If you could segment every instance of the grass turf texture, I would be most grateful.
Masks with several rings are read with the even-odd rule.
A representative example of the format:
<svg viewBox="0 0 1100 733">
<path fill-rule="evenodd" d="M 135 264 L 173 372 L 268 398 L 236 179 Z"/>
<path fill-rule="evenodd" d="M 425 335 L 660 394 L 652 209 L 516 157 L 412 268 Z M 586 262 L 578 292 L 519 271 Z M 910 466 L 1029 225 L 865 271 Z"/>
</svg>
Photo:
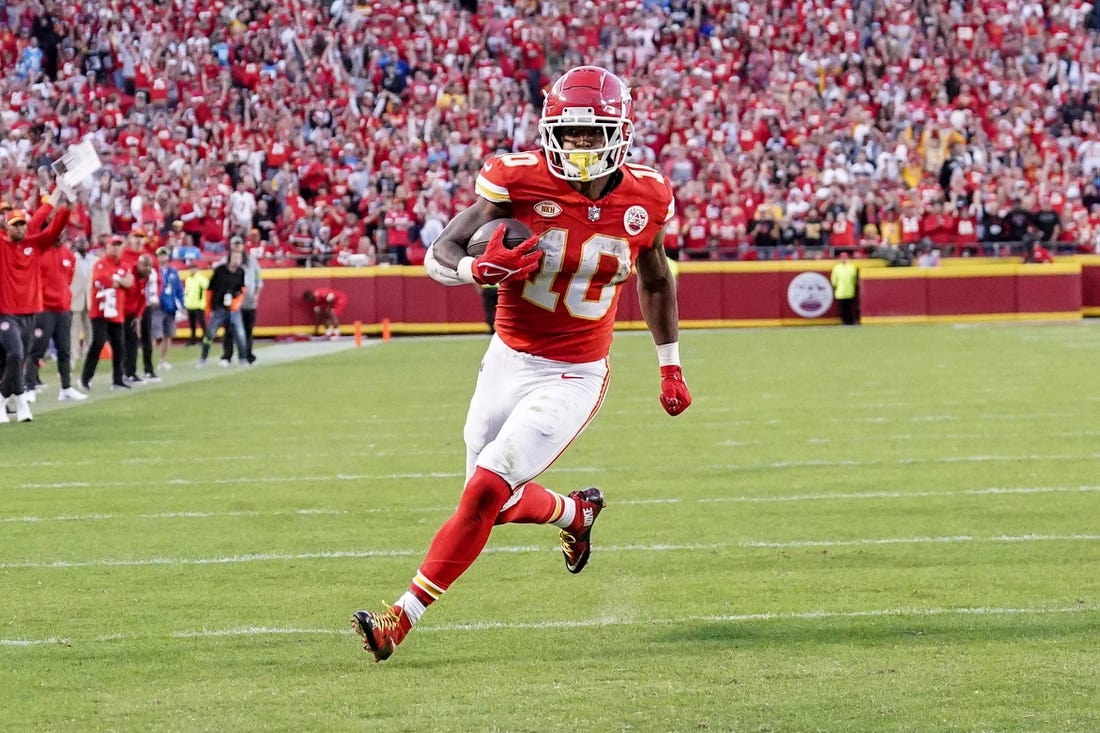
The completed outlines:
<svg viewBox="0 0 1100 733">
<path fill-rule="evenodd" d="M 1094 731 L 1100 728 L 1100 532 L 1096 366 L 1100 361 L 1098 323 L 1066 325 L 924 326 L 686 332 L 682 339 L 685 372 L 697 402 L 674 421 L 660 411 L 655 356 L 647 334 L 620 333 L 613 352 L 613 385 L 600 417 L 543 479 L 561 492 L 598 483 L 609 501 L 594 533 L 594 558 L 580 577 L 566 574 L 552 528 L 509 525 L 495 530 L 487 552 L 428 615 L 390 661 L 376 666 L 346 625 L 351 610 L 395 600 L 410 579 L 433 532 L 454 507 L 463 471 L 462 421 L 485 338 L 408 339 L 301 360 L 241 371 L 177 367 L 162 384 L 61 407 L 44 396 L 34 425 L 2 425 L 4 483 L 0 491 L 0 728 L 15 731 L 754 731 Z"/>
</svg>

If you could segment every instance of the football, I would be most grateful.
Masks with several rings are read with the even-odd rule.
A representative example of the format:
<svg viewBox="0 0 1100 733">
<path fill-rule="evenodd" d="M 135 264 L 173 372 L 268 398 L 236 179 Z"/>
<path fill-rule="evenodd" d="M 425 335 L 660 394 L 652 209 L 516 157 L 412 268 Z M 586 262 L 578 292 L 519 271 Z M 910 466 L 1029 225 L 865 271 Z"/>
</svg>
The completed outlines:
<svg viewBox="0 0 1100 733">
<path fill-rule="evenodd" d="M 503 242 L 505 248 L 512 249 L 520 245 L 524 241 L 532 236 L 533 232 L 523 223 L 511 218 L 503 218 L 490 221 L 483 225 L 472 235 L 467 244 L 466 250 L 470 256 L 477 257 L 484 253 L 490 239 L 499 225 L 504 224 L 508 227 Z"/>
</svg>

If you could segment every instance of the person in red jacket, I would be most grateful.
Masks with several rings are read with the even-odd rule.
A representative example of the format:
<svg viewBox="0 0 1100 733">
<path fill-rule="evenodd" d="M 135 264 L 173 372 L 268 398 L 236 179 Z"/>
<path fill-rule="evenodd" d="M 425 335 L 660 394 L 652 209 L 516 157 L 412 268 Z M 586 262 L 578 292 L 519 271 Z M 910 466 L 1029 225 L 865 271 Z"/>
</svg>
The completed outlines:
<svg viewBox="0 0 1100 733">
<path fill-rule="evenodd" d="M 86 399 L 86 395 L 71 385 L 71 351 L 72 297 L 70 287 L 75 270 L 76 258 L 68 246 L 62 244 L 43 253 L 40 260 L 42 287 L 43 309 L 36 315 L 34 323 L 34 339 L 26 362 L 24 382 L 29 389 L 36 389 L 39 384 L 39 363 L 46 353 L 51 340 L 55 343 L 60 389 L 58 399 L 62 401 L 81 401 Z"/>
<path fill-rule="evenodd" d="M 320 329 L 323 325 L 325 329 L 324 337 L 334 340 L 339 339 L 339 317 L 342 313 L 347 301 L 347 296 L 340 291 L 323 288 L 306 290 L 303 296 L 306 303 L 311 306 L 314 316 L 314 337 L 320 337 Z"/>
<path fill-rule="evenodd" d="M 5 403 L 8 398 L 14 398 L 17 418 L 21 423 L 33 420 L 24 383 L 24 360 L 30 350 L 34 315 L 43 310 L 40 260 L 43 252 L 56 246 L 68 219 L 68 206 L 62 206 L 55 211 L 48 226 L 42 232 L 28 233 L 28 216 L 21 210 L 13 210 L 7 217 L 6 230 L 0 237 L 0 350 L 3 354 L 3 375 L 0 379 L 0 395 Z M 0 406 L 0 422 L 8 422 L 6 410 Z M 61 194 L 55 190 L 54 199 Z"/>
<path fill-rule="evenodd" d="M 129 389 L 129 385 L 123 380 L 123 365 L 125 354 L 123 331 L 125 290 L 133 285 L 134 277 L 130 267 L 123 265 L 120 260 L 124 239 L 116 235 L 109 238 L 105 246 L 104 253 L 95 263 L 91 274 L 89 313 L 92 324 L 93 337 L 82 370 L 81 385 L 85 392 L 91 390 L 90 383 L 95 373 L 104 344 L 110 343 L 112 352 L 113 388 Z"/>
</svg>

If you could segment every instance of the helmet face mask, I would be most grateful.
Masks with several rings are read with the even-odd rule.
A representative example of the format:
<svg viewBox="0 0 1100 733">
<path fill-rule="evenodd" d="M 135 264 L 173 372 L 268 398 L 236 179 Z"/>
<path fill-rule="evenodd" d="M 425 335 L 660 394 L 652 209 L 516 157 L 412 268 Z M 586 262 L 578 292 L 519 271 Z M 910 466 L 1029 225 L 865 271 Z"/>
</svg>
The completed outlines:
<svg viewBox="0 0 1100 733">
<path fill-rule="evenodd" d="M 540 138 L 552 175 L 568 181 L 587 182 L 610 174 L 622 166 L 625 162 L 633 138 L 632 104 L 629 89 L 621 79 L 602 68 L 587 66 L 572 69 L 557 80 L 546 97 L 539 125 Z M 581 147 L 572 141 L 566 148 L 566 138 L 588 137 L 588 146 Z"/>
</svg>

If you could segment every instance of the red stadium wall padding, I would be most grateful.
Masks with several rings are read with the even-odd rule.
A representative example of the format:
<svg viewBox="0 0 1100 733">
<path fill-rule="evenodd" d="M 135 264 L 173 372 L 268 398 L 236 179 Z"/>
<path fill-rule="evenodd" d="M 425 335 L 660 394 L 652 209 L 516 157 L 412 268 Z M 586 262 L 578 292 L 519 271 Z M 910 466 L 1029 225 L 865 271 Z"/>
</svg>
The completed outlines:
<svg viewBox="0 0 1100 733">
<path fill-rule="evenodd" d="M 1080 262 L 1082 269 L 1081 279 L 1083 313 L 1090 316 L 1100 316 L 1100 255 L 1088 255 L 1075 258 Z"/>
<path fill-rule="evenodd" d="M 863 314 L 881 317 L 898 317 L 913 320 L 924 320 L 928 312 L 928 286 L 926 277 L 916 277 L 908 270 L 891 269 L 882 271 L 872 278 L 865 277 L 860 280 L 860 307 Z"/>
<path fill-rule="evenodd" d="M 1081 271 L 1051 272 L 1048 265 L 1029 265 L 1020 267 L 1017 276 L 1017 312 L 1022 314 L 1033 313 L 1055 313 L 1083 310 Z"/>
<path fill-rule="evenodd" d="M 930 316 L 953 315 L 968 315 L 988 313 L 1004 314 L 1016 312 L 1016 281 L 1014 273 L 991 273 L 987 275 L 971 274 L 965 275 L 959 272 L 952 272 L 946 277 L 928 276 L 927 281 L 928 300 L 926 313 Z"/>
<path fill-rule="evenodd" d="M 954 263 L 938 268 L 888 268 L 878 261 L 859 261 L 862 317 L 865 323 L 934 320 L 999 320 L 1009 318 L 1074 318 L 1091 308 L 1100 316 L 1100 256 L 1062 259 L 1049 265 L 1026 265 L 1015 262 Z M 486 331 L 479 289 L 474 286 L 445 287 L 427 278 L 422 267 L 265 269 L 264 288 L 257 320 L 257 335 L 265 336 L 311 332 L 313 315 L 301 296 L 307 288 L 328 287 L 345 292 L 349 302 L 340 320 L 347 334 L 357 319 L 367 334 L 378 334 L 382 319 L 388 319 L 393 333 L 481 333 Z M 680 263 L 678 281 L 680 316 L 684 328 L 721 326 L 822 324 L 837 323 L 837 311 L 828 284 L 831 261 L 738 263 Z M 617 314 L 619 328 L 644 328 L 638 303 L 635 277 L 630 277 L 620 296 Z"/>
<path fill-rule="evenodd" d="M 780 316 L 784 323 L 811 322 L 819 322 L 823 319 L 832 321 L 838 319 L 839 314 L 838 309 L 832 297 L 832 287 L 830 282 L 831 262 L 823 268 L 801 268 L 795 269 L 785 265 L 778 274 L 778 290 L 776 297 L 780 311 Z M 810 273 L 817 277 L 809 277 Z"/>
<path fill-rule="evenodd" d="M 861 273 L 861 302 L 862 320 L 867 323 L 924 320 L 996 320 L 1020 318 L 1079 318 L 1082 314 L 1082 268 L 1080 263 L 1070 261 L 1056 264 L 1001 264 L 922 269 L 909 267 Z"/>
</svg>

